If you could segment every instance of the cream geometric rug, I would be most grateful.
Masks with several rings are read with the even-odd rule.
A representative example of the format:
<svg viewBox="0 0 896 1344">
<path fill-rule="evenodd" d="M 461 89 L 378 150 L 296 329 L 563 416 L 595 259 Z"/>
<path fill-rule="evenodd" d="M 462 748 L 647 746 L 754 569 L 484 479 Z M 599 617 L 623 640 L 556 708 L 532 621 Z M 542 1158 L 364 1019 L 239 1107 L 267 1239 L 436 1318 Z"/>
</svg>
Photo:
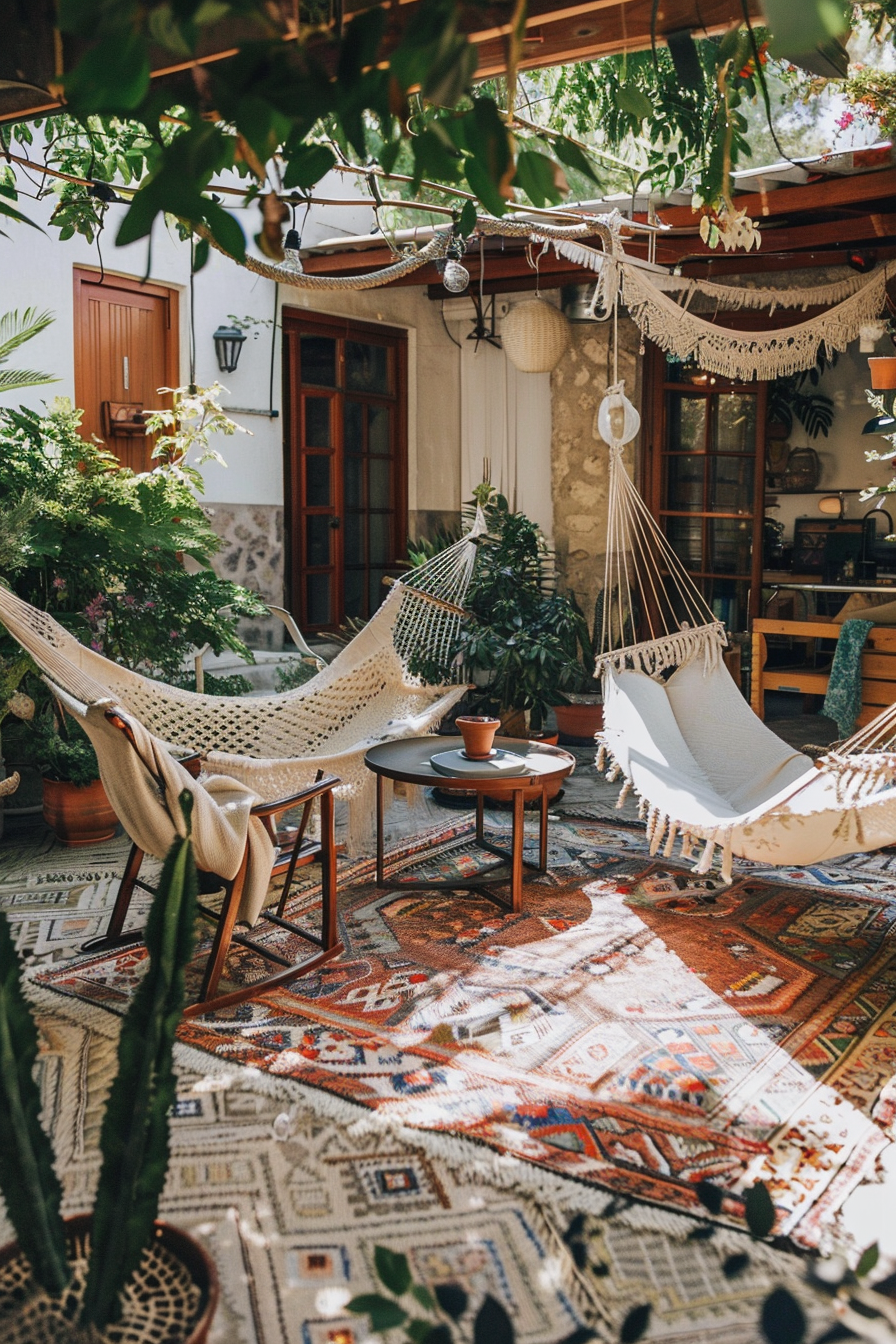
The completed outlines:
<svg viewBox="0 0 896 1344">
<path fill-rule="evenodd" d="M 616 1340 L 630 1310 L 647 1302 L 652 1307 L 645 1340 L 700 1344 L 759 1344 L 759 1307 L 773 1286 L 783 1283 L 801 1299 L 814 1337 L 830 1323 L 818 1301 L 802 1288 L 803 1262 L 727 1231 L 708 1240 L 688 1240 L 696 1224 L 680 1216 L 658 1232 L 654 1209 L 628 1204 L 586 1223 L 521 1183 L 490 1184 L 472 1164 L 435 1157 L 389 1133 L 378 1133 L 361 1113 L 357 1123 L 322 1117 L 295 1093 L 289 1104 L 263 1091 L 263 1078 L 240 1066 L 222 1075 L 218 1060 L 179 1047 L 179 1095 L 172 1123 L 172 1156 L 161 1214 L 201 1235 L 218 1265 L 224 1293 L 211 1344 L 361 1344 L 370 1339 L 365 1319 L 344 1312 L 349 1297 L 376 1289 L 372 1255 L 378 1243 L 407 1253 L 418 1281 L 462 1283 L 474 1309 L 487 1292 L 502 1302 L 514 1323 L 518 1344 L 560 1344 L 589 1327 L 600 1340 Z M 14 923 L 21 950 L 33 965 L 59 964 L 104 924 L 128 846 L 121 838 L 86 851 L 65 850 L 39 833 L 0 850 L 0 904 Z M 44 1043 L 40 1068 L 46 1120 L 54 1132 L 67 1212 L 88 1208 L 98 1173 L 97 1140 L 119 1022 L 105 1011 L 43 991 L 38 1012 Z M 587 1248 L 585 1264 L 565 1240 L 572 1225 Z M 750 1257 L 746 1269 L 730 1278 L 730 1256 L 743 1250 Z M 459 1344 L 472 1338 L 469 1320 L 458 1331 Z M 10 1231 L 0 1216 L 0 1245 Z"/>
</svg>

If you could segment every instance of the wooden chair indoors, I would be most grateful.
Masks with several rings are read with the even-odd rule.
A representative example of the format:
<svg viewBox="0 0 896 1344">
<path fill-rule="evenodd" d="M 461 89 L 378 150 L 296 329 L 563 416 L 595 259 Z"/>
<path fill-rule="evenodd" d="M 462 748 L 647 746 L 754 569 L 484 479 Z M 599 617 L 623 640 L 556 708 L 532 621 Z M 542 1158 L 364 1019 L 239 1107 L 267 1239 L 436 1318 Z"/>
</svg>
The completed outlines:
<svg viewBox="0 0 896 1344">
<path fill-rule="evenodd" d="M 124 923 L 136 888 L 155 894 L 155 889 L 139 877 L 147 852 L 163 858 L 176 831 L 177 799 L 185 787 L 193 796 L 193 840 L 200 877 L 199 912 L 216 925 L 197 1000 L 185 1009 L 185 1016 L 194 1016 L 254 998 L 319 968 L 345 950 L 339 940 L 336 913 L 336 858 L 333 790 L 340 780 L 319 770 L 315 782 L 284 798 L 251 804 L 251 792 L 238 782 L 224 779 L 207 781 L 212 791 L 198 778 L 198 757 L 179 761 L 133 717 L 108 701 L 87 707 L 53 686 L 63 706 L 80 720 L 94 743 L 106 789 L 132 844 L 106 934 L 83 944 L 83 951 L 97 952 L 141 941 L 142 930 L 124 932 Z M 285 917 L 285 909 L 296 870 L 318 860 L 322 868 L 320 934 L 313 933 Z M 234 943 L 278 967 L 267 976 L 222 993 L 217 992 L 228 955 Z M 298 962 L 237 928 L 240 922 L 252 926 L 256 920 L 282 929 L 317 950 Z M 302 807 L 298 828 L 278 833 L 274 821 L 286 811 Z M 305 838 L 314 799 L 320 799 L 320 840 Z M 285 880 L 275 907 L 262 904 L 271 879 L 283 875 Z M 219 910 L 208 904 L 208 893 L 224 891 Z"/>
</svg>

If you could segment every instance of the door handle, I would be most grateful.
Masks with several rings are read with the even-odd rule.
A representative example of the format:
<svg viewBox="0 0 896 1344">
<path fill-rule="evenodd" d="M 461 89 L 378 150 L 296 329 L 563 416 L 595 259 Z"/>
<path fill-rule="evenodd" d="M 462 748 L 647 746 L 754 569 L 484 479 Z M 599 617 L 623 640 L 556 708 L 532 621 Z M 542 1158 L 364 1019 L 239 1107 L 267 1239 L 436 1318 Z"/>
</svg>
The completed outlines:
<svg viewBox="0 0 896 1344">
<path fill-rule="evenodd" d="M 330 521 L 329 525 L 331 529 L 336 530 L 340 528 L 341 524 L 341 519 L 337 516 L 333 516 Z"/>
</svg>

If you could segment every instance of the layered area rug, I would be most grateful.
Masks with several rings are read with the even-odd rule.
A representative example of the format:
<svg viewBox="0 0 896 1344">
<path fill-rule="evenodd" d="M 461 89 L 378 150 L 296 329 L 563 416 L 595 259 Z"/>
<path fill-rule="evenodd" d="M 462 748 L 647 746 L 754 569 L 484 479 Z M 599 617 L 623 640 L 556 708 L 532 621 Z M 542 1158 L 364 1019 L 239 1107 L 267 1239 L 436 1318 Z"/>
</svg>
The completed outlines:
<svg viewBox="0 0 896 1344">
<path fill-rule="evenodd" d="M 548 1195 L 574 1177 L 582 1207 L 606 1208 L 605 1190 L 683 1212 L 697 1212 L 696 1183 L 710 1180 L 726 1192 L 721 1216 L 737 1222 L 743 1213 L 739 1193 L 756 1179 L 767 1181 L 778 1209 L 778 1229 L 811 1246 L 854 1185 L 872 1173 L 892 1110 L 884 1085 L 896 1070 L 894 926 L 896 894 L 884 872 L 751 870 L 730 886 L 647 856 L 642 832 L 598 823 L 564 821 L 553 825 L 548 874 L 527 879 L 522 915 L 508 917 L 477 895 L 400 891 L 402 877 L 467 875 L 482 863 L 465 824 L 427 834 L 389 858 L 389 890 L 375 888 L 369 862 L 341 867 L 339 909 L 346 952 L 340 959 L 284 991 L 181 1025 L 181 1042 L 213 1057 L 219 1068 L 247 1065 L 275 1089 L 293 1081 L 323 1092 L 322 1110 L 336 1116 L 340 1102 L 366 1108 L 395 1134 L 414 1134 L 430 1154 L 457 1157 L 459 1144 L 486 1146 L 498 1178 L 504 1154 L 516 1159 L 513 1177 Z M 142 974 L 145 952 L 138 947 L 39 972 L 37 982 L 66 996 L 122 1012 Z M 293 901 L 293 918 L 316 901 L 312 870 L 304 869 L 308 882 Z M 237 959 L 235 975 L 252 973 Z"/>
</svg>

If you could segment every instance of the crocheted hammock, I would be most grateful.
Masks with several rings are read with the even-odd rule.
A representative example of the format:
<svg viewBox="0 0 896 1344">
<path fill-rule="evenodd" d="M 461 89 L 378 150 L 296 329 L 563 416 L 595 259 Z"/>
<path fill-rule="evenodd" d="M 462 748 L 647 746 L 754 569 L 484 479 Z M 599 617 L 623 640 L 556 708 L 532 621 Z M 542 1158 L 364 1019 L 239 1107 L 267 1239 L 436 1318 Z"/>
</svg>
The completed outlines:
<svg viewBox="0 0 896 1344">
<path fill-rule="evenodd" d="M 604 723 L 596 765 L 612 780 L 623 778 L 619 807 L 632 788 L 641 801 L 641 815 L 647 819 L 650 853 L 670 856 L 678 838 L 684 858 L 692 858 L 695 841 L 704 842 L 695 872 L 708 873 L 718 846 L 722 851 L 722 880 L 731 881 L 733 855 L 768 864 L 807 865 L 896 843 L 896 705 L 886 708 L 873 722 L 815 762 L 780 739 L 752 712 L 723 664 L 726 635 L 637 492 L 624 466 L 623 449 L 637 434 L 641 420 L 619 383 L 610 388 L 598 412 L 598 428 L 610 448 L 609 525 L 597 671 L 603 676 Z"/>
<path fill-rule="evenodd" d="M 373 617 L 326 668 L 300 687 L 285 693 L 262 697 L 218 697 L 176 688 L 118 665 L 86 647 L 49 615 L 0 587 L 0 619 L 49 679 L 86 706 L 112 698 L 166 743 L 200 753 L 210 771 L 240 780 L 266 801 L 283 796 L 313 781 L 319 768 L 340 776 L 339 794 L 350 802 L 349 850 L 363 853 L 371 842 L 375 780 L 363 763 L 364 753 L 378 742 L 430 733 L 467 688 L 450 682 L 451 651 L 463 616 L 462 605 L 475 563 L 476 539 L 486 526 L 479 510 L 466 536 L 397 582 Z M 443 667 L 447 684 L 425 685 L 412 669 L 421 660 Z"/>
</svg>

